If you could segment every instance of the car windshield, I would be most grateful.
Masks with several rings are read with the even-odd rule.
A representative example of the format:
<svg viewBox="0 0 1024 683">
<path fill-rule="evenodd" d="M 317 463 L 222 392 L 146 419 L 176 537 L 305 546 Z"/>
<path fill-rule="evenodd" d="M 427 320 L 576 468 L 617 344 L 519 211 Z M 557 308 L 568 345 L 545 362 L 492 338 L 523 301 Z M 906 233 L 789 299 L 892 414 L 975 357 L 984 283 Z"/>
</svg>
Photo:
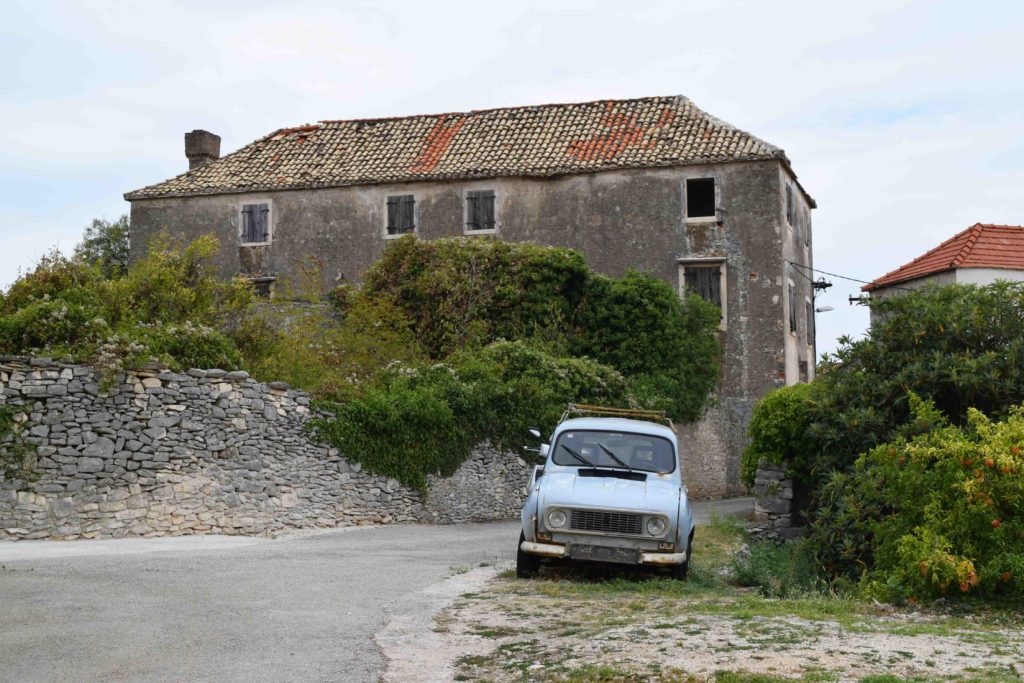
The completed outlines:
<svg viewBox="0 0 1024 683">
<path fill-rule="evenodd" d="M 621 469 L 625 468 L 642 471 L 660 473 L 669 473 L 675 470 L 676 460 L 671 442 L 667 439 L 652 435 L 592 430 L 564 431 L 558 438 L 553 450 L 553 463 L 560 465 L 585 467 L 589 466 Z"/>
</svg>

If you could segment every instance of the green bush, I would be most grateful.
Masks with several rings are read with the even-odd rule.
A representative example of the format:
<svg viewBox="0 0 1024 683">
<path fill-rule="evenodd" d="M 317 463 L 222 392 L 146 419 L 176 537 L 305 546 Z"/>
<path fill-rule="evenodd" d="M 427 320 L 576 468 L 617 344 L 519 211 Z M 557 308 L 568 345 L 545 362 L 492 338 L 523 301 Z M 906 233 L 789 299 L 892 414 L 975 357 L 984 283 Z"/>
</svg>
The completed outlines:
<svg viewBox="0 0 1024 683">
<path fill-rule="evenodd" d="M 841 339 L 839 351 L 822 359 L 812 389 L 789 389 L 769 395 L 755 411 L 751 429 L 752 443 L 743 468 L 748 482 L 757 458 L 789 463 L 796 477 L 818 490 L 833 471 L 849 471 L 857 457 L 878 445 L 927 431 L 933 425 L 912 415 L 909 393 L 930 401 L 955 425 L 965 425 L 970 407 L 994 417 L 1003 416 L 1011 406 L 1024 402 L 1024 283 L 999 282 L 989 286 L 955 285 L 929 288 L 873 302 L 872 307 L 880 316 L 863 340 Z"/>
<path fill-rule="evenodd" d="M 18 410 L 24 410 L 24 407 L 0 406 L 0 479 L 8 481 L 30 478 L 32 474 L 29 469 L 30 464 L 28 460 L 29 450 L 22 440 L 20 427 L 16 417 Z"/>
<path fill-rule="evenodd" d="M 576 317 L 578 332 L 569 340 L 569 350 L 574 355 L 586 355 L 617 369 L 629 378 L 638 401 L 646 408 L 664 410 L 674 417 L 693 422 L 699 417 L 719 377 L 719 345 L 715 334 L 720 318 L 719 309 L 695 295 L 682 300 L 672 286 L 647 274 L 631 272 L 619 280 L 594 274 L 589 280 L 587 292 Z"/>
<path fill-rule="evenodd" d="M 820 453 L 814 440 L 810 438 L 809 428 L 814 415 L 814 395 L 818 385 L 810 384 L 798 384 L 780 388 L 769 393 L 756 404 L 749 427 L 750 442 L 744 453 L 741 468 L 741 478 L 747 487 L 753 486 L 758 464 L 762 460 L 776 464 L 785 464 L 790 467 L 792 476 L 806 480 L 813 479 L 819 469 L 831 465 L 827 454 Z"/>
<path fill-rule="evenodd" d="M 427 474 L 452 474 L 466 458 L 474 446 L 486 440 L 500 447 L 513 448 L 523 445 L 527 428 L 534 425 L 546 431 L 552 429 L 568 401 L 622 405 L 628 401 L 625 379 L 614 370 L 585 359 L 559 358 L 521 342 L 498 342 L 478 350 L 459 353 L 448 363 L 416 368 L 395 364 L 357 398 L 341 403 L 322 403 L 332 414 L 332 419 L 316 420 L 314 426 L 318 433 L 352 459 L 365 465 L 369 470 L 395 478 L 414 488 L 425 488 Z"/>
<path fill-rule="evenodd" d="M 146 256 L 121 276 L 109 277 L 104 269 L 111 264 L 79 256 L 69 259 L 54 251 L 43 258 L 34 270 L 20 277 L 0 299 L 0 353 L 20 355 L 46 355 L 97 364 L 109 382 L 122 369 L 154 358 L 178 369 L 197 366 L 237 368 L 243 360 L 233 340 L 223 331 L 247 309 L 253 299 L 248 284 L 238 281 L 226 282 L 218 278 L 211 261 L 219 246 L 213 237 L 203 237 L 186 246 L 177 246 L 164 239 L 153 240 Z"/>
<path fill-rule="evenodd" d="M 926 433 L 873 448 L 858 459 L 849 473 L 835 474 L 824 488 L 820 509 L 812 528 L 811 540 L 821 565 L 832 575 L 859 580 L 865 592 L 888 599 L 969 594 L 1024 594 L 1024 408 L 1011 408 L 1006 419 L 994 422 L 977 410 L 969 409 L 966 426 L 941 425 Z M 915 413 L 926 423 L 939 423 L 934 406 L 912 398 Z"/>
<path fill-rule="evenodd" d="M 461 350 L 477 348 L 498 340 L 525 340 L 551 349 L 555 354 L 592 358 L 621 372 L 629 379 L 634 397 L 642 407 L 664 410 L 675 418 L 691 421 L 699 417 L 717 381 L 719 345 L 715 332 L 721 315 L 717 308 L 695 296 L 683 301 L 671 285 L 644 273 L 631 272 L 619 280 L 590 272 L 578 251 L 479 239 L 446 239 L 428 242 L 405 238 L 390 243 L 382 258 L 369 270 L 361 297 L 389 296 L 405 313 L 429 356 L 441 360 Z M 354 295 L 346 288 L 332 294 L 336 306 L 350 306 Z"/>
<path fill-rule="evenodd" d="M 386 366 L 394 362 L 415 366 L 426 362 L 426 355 L 402 311 L 387 298 L 352 297 L 341 314 L 329 306 L 291 306 L 281 303 L 255 308 L 233 334 L 245 358 L 244 364 L 256 378 L 267 381 L 284 381 L 310 392 L 315 397 L 338 401 L 359 396 L 365 387 L 371 384 Z"/>
<path fill-rule="evenodd" d="M 368 296 L 388 294 L 405 312 L 430 356 L 438 360 L 467 347 L 478 347 L 499 339 L 519 339 L 546 334 L 550 325 L 570 325 L 590 274 L 581 254 L 573 250 L 474 238 L 455 238 L 427 241 L 406 237 L 389 243 L 382 257 L 365 274 L 364 291 Z"/>
</svg>

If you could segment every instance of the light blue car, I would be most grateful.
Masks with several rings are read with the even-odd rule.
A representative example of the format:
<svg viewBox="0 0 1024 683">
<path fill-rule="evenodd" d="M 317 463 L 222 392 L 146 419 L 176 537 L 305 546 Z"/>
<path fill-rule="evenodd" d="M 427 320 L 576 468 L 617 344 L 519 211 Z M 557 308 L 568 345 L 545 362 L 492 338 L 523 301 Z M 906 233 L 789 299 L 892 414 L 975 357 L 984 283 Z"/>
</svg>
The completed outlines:
<svg viewBox="0 0 1024 683">
<path fill-rule="evenodd" d="M 693 520 L 681 474 L 676 436 L 668 420 L 655 413 L 571 405 L 551 437 L 551 443 L 542 445 L 539 452 L 547 461 L 535 467 L 521 518 L 522 529 L 517 554 L 517 576 L 526 578 L 536 574 L 543 558 L 668 567 L 675 578 L 684 579 L 688 571 L 694 531 Z M 539 438 L 540 432 L 532 429 L 530 433 Z M 653 419 L 664 421 L 667 425 L 657 424 Z M 573 414 L 588 416 L 568 418 Z"/>
</svg>

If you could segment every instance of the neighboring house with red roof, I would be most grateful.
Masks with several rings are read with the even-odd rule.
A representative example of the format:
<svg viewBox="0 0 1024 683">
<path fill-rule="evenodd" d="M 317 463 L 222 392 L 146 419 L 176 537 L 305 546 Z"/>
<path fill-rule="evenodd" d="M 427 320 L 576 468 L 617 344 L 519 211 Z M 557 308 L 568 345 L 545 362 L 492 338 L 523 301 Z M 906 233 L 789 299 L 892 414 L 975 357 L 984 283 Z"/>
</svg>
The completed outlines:
<svg viewBox="0 0 1024 683">
<path fill-rule="evenodd" d="M 618 277 L 631 268 L 648 271 L 685 291 L 695 291 L 722 308 L 723 370 L 718 399 L 688 437 L 687 476 L 695 493 L 710 495 L 740 491 L 739 465 L 753 404 L 773 387 L 810 380 L 814 372 L 813 295 L 801 268 L 812 269 L 811 198 L 801 186 L 783 150 L 703 112 L 683 96 L 503 108 L 446 114 L 358 120 L 330 120 L 276 131 L 221 158 L 219 137 L 202 130 L 185 135 L 190 168 L 178 177 L 125 194 L 131 203 L 132 259 L 160 230 L 187 239 L 214 232 L 223 245 L 217 261 L 223 275 L 245 274 L 262 287 L 296 275 L 299 262 L 312 254 L 323 262 L 325 288 L 342 279 L 357 283 L 391 238 L 411 234 L 423 239 L 457 236 L 523 241 L 578 249 L 595 270 Z"/>
<path fill-rule="evenodd" d="M 977 223 L 952 237 L 921 256 L 861 287 L 875 299 L 898 295 L 927 285 L 964 284 L 989 284 L 999 280 L 1024 281 L 1024 226 L 1014 226 Z M 877 319 L 872 310 L 872 323 Z"/>
</svg>

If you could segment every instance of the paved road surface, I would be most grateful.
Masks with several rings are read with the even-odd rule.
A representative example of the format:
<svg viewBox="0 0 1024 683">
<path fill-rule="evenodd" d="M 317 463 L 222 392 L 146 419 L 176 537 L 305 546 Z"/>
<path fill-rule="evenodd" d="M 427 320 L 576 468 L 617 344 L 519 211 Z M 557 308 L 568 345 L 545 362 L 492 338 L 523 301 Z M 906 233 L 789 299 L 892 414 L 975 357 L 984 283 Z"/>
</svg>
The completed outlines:
<svg viewBox="0 0 1024 683">
<path fill-rule="evenodd" d="M 393 614 L 401 614 L 410 596 L 448 577 L 454 568 L 511 562 L 518 530 L 515 522 L 431 527 L 404 525 L 333 531 L 278 540 L 207 536 L 96 541 L 0 543 L 0 681 L 375 681 L 385 665 L 372 637 Z M 752 510 L 751 498 L 696 505 L 698 522 L 708 520 L 712 507 L 724 513 L 743 514 Z"/>
</svg>

